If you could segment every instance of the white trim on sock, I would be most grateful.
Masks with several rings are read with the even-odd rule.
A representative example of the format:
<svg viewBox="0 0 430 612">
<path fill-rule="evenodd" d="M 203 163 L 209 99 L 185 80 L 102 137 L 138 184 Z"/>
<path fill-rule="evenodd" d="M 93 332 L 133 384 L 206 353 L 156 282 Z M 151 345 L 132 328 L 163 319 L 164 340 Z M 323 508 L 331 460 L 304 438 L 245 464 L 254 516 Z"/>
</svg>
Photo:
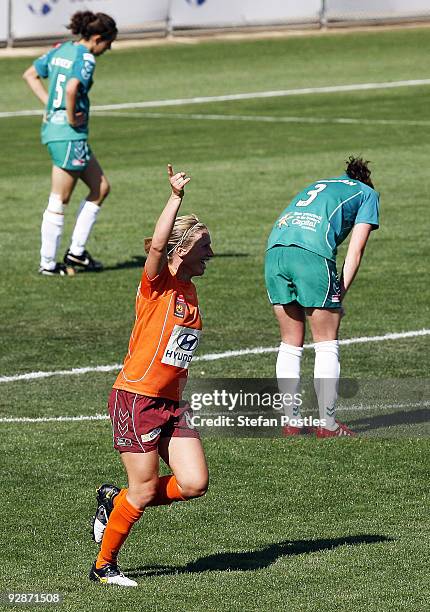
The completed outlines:
<svg viewBox="0 0 430 612">
<path fill-rule="evenodd" d="M 64 213 L 64 205 L 62 200 L 59 194 L 54 193 L 50 193 L 46 210 L 52 213 L 58 214 L 59 215 L 63 215 Z"/>
</svg>

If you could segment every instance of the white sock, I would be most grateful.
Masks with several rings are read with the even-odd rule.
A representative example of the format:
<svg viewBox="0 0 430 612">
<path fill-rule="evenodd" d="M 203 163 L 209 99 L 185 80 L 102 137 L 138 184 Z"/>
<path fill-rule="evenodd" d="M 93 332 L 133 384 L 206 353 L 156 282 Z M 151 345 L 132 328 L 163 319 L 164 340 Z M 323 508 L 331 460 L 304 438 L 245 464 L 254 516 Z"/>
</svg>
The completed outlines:
<svg viewBox="0 0 430 612">
<path fill-rule="evenodd" d="M 83 200 L 80 205 L 72 237 L 72 240 L 70 248 L 71 253 L 77 256 L 81 256 L 85 250 L 85 246 L 97 217 L 101 207 L 92 202 Z"/>
<path fill-rule="evenodd" d="M 58 194 L 51 193 L 49 197 L 47 209 L 44 211 L 41 229 L 41 233 L 40 266 L 45 269 L 51 270 L 55 268 L 56 262 L 56 254 L 60 244 L 64 223 L 64 206 L 62 200 Z"/>
<path fill-rule="evenodd" d="M 300 389 L 300 368 L 303 351 L 303 347 L 298 347 L 281 342 L 279 349 L 276 366 L 276 373 L 278 381 L 278 385 L 279 391 L 283 394 L 287 394 L 291 395 L 291 402 L 286 400 L 283 407 L 284 413 L 289 419 L 301 419 L 300 405 L 297 401 L 297 397 Z"/>
<path fill-rule="evenodd" d="M 315 343 L 314 385 L 318 400 L 319 412 L 320 420 L 324 419 L 326 423 L 324 427 L 331 430 L 335 430 L 337 426 L 335 419 L 335 405 L 337 400 L 338 386 L 338 382 L 340 374 L 339 351 L 339 345 L 337 340 Z"/>
</svg>

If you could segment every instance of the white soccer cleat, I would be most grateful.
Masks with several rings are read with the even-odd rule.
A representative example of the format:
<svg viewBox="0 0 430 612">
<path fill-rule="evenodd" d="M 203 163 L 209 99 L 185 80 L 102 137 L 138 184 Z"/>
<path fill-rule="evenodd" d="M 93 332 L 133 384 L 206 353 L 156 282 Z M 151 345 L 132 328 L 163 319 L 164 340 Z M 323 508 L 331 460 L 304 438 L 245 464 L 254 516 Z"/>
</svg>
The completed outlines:
<svg viewBox="0 0 430 612">
<path fill-rule="evenodd" d="M 134 587 L 138 586 L 137 582 L 126 577 L 116 564 L 107 564 L 100 568 L 96 568 L 96 563 L 94 563 L 91 569 L 89 576 L 90 580 L 103 584 L 112 584 L 125 587 Z"/>
</svg>

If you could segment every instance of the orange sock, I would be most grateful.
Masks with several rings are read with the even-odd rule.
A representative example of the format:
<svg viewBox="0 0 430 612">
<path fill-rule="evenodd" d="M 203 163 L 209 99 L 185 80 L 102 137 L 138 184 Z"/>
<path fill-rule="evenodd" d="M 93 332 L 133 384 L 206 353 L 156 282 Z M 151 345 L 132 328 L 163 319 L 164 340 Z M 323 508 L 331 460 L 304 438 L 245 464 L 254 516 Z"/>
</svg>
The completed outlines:
<svg viewBox="0 0 430 612">
<path fill-rule="evenodd" d="M 133 525 L 141 516 L 144 510 L 138 510 L 127 500 L 126 495 L 127 490 L 123 489 L 115 498 L 114 507 L 110 515 L 104 534 L 99 554 L 96 561 L 96 568 L 100 568 L 107 563 L 115 563 L 120 549 L 127 537 Z"/>
<path fill-rule="evenodd" d="M 115 508 L 115 506 L 126 494 L 128 490 L 129 489 L 121 489 L 119 493 L 114 497 L 113 501 L 113 505 Z"/>
<path fill-rule="evenodd" d="M 151 506 L 168 505 L 175 501 L 185 501 L 186 499 L 181 495 L 175 476 L 171 475 L 166 476 L 159 477 L 159 484 L 157 490 L 156 496 L 147 506 Z"/>
</svg>

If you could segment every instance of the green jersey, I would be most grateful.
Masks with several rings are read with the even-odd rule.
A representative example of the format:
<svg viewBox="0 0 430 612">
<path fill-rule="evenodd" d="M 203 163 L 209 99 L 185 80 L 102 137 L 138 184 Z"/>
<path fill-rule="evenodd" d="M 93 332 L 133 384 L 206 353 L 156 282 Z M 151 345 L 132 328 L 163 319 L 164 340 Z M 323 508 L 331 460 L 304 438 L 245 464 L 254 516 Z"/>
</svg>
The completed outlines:
<svg viewBox="0 0 430 612">
<path fill-rule="evenodd" d="M 372 225 L 372 229 L 377 229 L 379 225 L 379 194 L 373 189 L 361 182 L 350 178 L 346 174 L 336 178 L 326 179 L 315 182 L 296 196 L 282 213 L 275 223 L 268 240 L 267 250 L 278 245 L 288 246 L 295 245 L 315 253 L 329 260 L 335 261 L 338 247 L 346 238 L 355 224 L 364 223 Z"/>
<path fill-rule="evenodd" d="M 55 47 L 34 62 L 35 69 L 41 78 L 49 78 L 49 96 L 41 132 L 42 143 L 45 144 L 49 142 L 77 140 L 86 140 L 88 136 L 88 120 L 90 104 L 88 94 L 93 82 L 93 75 L 95 67 L 95 58 L 84 45 L 72 42 L 67 42 Z M 67 83 L 72 77 L 80 81 L 76 103 L 75 113 L 84 112 L 87 121 L 76 129 L 68 123 L 66 111 L 66 89 Z"/>
</svg>

